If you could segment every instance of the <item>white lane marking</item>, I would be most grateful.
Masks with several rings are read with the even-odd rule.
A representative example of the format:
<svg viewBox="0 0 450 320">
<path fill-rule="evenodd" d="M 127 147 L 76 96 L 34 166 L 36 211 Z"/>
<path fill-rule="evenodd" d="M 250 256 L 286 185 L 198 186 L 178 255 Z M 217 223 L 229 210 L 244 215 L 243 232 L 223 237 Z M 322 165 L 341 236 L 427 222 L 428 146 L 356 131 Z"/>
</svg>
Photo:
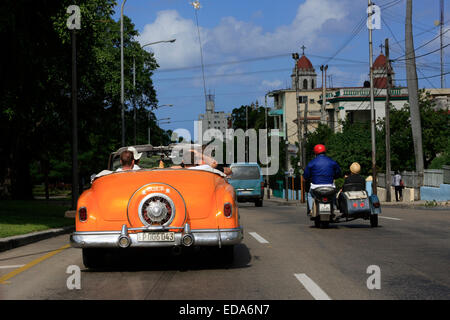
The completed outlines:
<svg viewBox="0 0 450 320">
<path fill-rule="evenodd" d="M 23 265 L 10 265 L 8 266 L 0 266 L 0 269 L 6 269 L 19 268 L 25 266 Z"/>
<path fill-rule="evenodd" d="M 403 219 L 389 217 L 383 216 L 379 216 L 379 218 L 382 218 L 392 220 L 400 221 Z"/>
<path fill-rule="evenodd" d="M 314 299 L 319 300 L 331 300 L 331 299 L 316 283 L 305 274 L 301 273 L 302 274 L 294 274 L 294 275 L 302 284 L 313 297 Z"/>
<path fill-rule="evenodd" d="M 249 232 L 250 235 L 254 237 L 257 241 L 263 244 L 269 243 L 268 241 L 255 232 Z"/>
</svg>

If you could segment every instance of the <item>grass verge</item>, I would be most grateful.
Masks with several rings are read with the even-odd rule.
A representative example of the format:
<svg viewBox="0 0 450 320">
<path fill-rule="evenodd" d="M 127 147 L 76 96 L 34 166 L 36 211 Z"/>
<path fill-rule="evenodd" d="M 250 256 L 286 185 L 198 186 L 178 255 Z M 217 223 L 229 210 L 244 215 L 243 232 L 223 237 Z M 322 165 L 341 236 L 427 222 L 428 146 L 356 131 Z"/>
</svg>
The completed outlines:
<svg viewBox="0 0 450 320">
<path fill-rule="evenodd" d="M 66 226 L 74 225 L 73 219 L 64 218 L 64 212 L 70 209 L 70 204 L 66 201 L 48 200 L 50 201 L 42 200 L 19 201 L 9 200 L 0 200 L 0 238 L 24 234 L 37 231 L 41 231 L 54 228 L 60 228 Z"/>
</svg>

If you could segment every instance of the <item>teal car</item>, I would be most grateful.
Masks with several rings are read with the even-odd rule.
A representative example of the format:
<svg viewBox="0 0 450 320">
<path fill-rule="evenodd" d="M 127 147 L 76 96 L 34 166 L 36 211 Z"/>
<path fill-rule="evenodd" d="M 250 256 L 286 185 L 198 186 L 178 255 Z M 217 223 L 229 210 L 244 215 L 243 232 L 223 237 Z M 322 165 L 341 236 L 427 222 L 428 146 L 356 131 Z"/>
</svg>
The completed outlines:
<svg viewBox="0 0 450 320">
<path fill-rule="evenodd" d="M 257 163 L 235 163 L 230 166 L 232 173 L 228 180 L 229 183 L 234 187 L 236 194 L 238 202 L 254 202 L 256 207 L 261 207 L 263 204 L 263 199 L 265 183 L 263 179 L 262 171 L 260 167 Z"/>
</svg>

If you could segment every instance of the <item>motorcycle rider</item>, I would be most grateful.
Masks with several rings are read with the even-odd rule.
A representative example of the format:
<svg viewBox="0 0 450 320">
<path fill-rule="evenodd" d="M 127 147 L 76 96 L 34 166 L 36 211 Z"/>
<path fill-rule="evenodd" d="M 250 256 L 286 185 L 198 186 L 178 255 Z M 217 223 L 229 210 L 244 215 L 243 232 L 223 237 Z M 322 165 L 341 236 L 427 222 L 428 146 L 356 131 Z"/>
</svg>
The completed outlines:
<svg viewBox="0 0 450 320">
<path fill-rule="evenodd" d="M 351 191 L 365 191 L 366 187 L 366 180 L 360 175 L 361 167 L 359 163 L 353 162 L 350 167 L 351 174 L 347 177 L 346 177 L 341 191 L 338 196 L 338 202 L 337 200 L 338 207 L 342 212 L 344 205 L 344 192 Z"/>
<path fill-rule="evenodd" d="M 305 180 L 311 180 L 310 189 L 307 196 L 308 202 L 308 214 L 310 214 L 313 203 L 313 199 L 310 191 L 323 186 L 331 186 L 335 188 L 334 179 L 338 178 L 341 174 L 341 170 L 339 166 L 336 161 L 325 155 L 326 151 L 326 147 L 322 144 L 319 144 L 314 147 L 315 158 L 308 163 L 304 171 L 303 176 Z"/>
</svg>

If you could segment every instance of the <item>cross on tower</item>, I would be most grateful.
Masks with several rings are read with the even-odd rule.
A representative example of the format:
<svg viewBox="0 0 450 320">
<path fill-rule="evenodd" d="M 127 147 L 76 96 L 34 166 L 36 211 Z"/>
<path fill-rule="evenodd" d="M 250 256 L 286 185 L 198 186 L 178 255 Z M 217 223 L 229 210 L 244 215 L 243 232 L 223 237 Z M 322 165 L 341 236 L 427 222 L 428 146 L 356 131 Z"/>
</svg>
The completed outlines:
<svg viewBox="0 0 450 320">
<path fill-rule="evenodd" d="M 306 48 L 303 44 L 301 48 L 302 50 L 302 55 L 304 55 L 304 51 Z"/>
<path fill-rule="evenodd" d="M 381 48 L 381 53 L 383 53 L 383 48 L 386 47 L 382 44 L 381 43 L 379 47 Z"/>
</svg>

